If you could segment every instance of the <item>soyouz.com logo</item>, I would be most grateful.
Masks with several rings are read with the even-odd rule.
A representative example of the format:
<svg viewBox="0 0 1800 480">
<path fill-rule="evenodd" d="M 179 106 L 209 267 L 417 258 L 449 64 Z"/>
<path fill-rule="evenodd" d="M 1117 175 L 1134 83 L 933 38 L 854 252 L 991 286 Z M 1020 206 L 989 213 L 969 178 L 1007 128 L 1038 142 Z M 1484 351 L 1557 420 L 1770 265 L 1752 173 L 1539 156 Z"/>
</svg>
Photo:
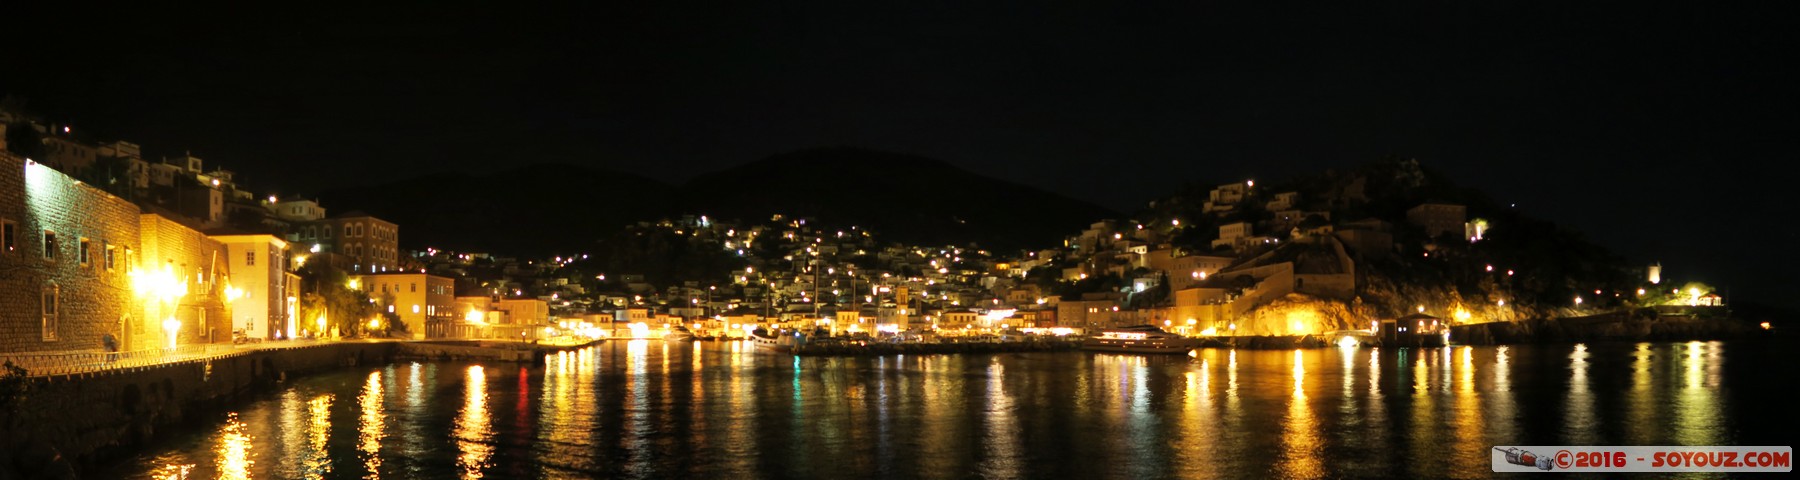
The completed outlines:
<svg viewBox="0 0 1800 480">
<path fill-rule="evenodd" d="M 1494 446 L 1491 451 L 1493 471 L 1502 472 L 1792 472 L 1792 446 L 1616 446 Z"/>
</svg>

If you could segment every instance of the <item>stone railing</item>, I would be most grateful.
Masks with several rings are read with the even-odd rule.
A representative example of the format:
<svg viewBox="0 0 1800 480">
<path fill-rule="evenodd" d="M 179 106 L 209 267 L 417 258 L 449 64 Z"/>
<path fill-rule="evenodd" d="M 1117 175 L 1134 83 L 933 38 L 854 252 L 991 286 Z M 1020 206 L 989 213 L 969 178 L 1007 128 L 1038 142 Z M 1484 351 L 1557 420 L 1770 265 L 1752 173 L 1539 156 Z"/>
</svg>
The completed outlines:
<svg viewBox="0 0 1800 480">
<path fill-rule="evenodd" d="M 120 352 L 108 352 L 100 350 L 20 353 L 0 354 L 0 359 L 22 368 L 32 377 L 63 375 L 142 367 L 168 363 L 228 355 L 244 351 L 232 345 L 198 344 L 170 348 L 150 349 Z"/>
</svg>

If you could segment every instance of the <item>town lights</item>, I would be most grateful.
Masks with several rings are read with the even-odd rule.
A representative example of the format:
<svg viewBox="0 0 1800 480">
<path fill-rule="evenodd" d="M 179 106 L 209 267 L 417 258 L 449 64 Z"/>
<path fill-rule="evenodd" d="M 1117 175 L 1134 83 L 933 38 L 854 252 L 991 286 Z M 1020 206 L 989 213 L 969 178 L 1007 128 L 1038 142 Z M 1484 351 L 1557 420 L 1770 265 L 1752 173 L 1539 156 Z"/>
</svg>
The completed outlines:
<svg viewBox="0 0 1800 480">
<path fill-rule="evenodd" d="M 360 279 L 356 278 L 352 278 L 348 280 L 346 285 L 348 289 L 353 290 L 360 290 L 361 285 L 360 283 Z"/>
<path fill-rule="evenodd" d="M 166 333 L 168 341 L 168 349 L 175 349 L 177 346 L 178 333 L 182 322 L 172 317 L 168 317 L 163 323 L 163 327 Z"/>
<path fill-rule="evenodd" d="M 381 322 L 379 317 L 375 317 L 370 319 L 368 323 L 368 328 L 371 330 L 376 330 L 380 329 Z"/>
</svg>

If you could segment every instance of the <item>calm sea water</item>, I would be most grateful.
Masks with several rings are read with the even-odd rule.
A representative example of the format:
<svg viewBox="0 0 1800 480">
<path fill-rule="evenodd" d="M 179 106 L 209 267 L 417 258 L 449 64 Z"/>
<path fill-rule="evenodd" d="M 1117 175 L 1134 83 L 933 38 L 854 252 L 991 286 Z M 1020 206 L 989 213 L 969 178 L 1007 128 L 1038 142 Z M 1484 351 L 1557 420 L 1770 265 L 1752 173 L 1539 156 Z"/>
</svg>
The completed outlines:
<svg viewBox="0 0 1800 480">
<path fill-rule="evenodd" d="M 1428 349 L 1201 350 L 1194 356 L 1135 356 L 1077 352 L 868 358 L 802 358 L 758 351 L 750 344 L 632 341 L 554 355 L 540 368 L 514 364 L 404 363 L 306 377 L 99 474 L 106 477 L 277 478 L 862 478 L 1491 477 L 1489 447 L 1496 445 L 1793 445 L 1796 438 L 1793 385 L 1798 356 L 1791 348 L 1719 342 L 1468 347 Z"/>
</svg>

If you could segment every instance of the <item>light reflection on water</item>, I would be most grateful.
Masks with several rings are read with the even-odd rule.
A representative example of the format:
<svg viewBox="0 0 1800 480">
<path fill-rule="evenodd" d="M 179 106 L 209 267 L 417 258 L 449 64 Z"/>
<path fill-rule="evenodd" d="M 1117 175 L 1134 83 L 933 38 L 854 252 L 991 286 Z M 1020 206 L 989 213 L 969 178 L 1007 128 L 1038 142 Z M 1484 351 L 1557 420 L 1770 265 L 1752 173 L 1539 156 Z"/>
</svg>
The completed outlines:
<svg viewBox="0 0 1800 480">
<path fill-rule="evenodd" d="M 233 480 L 250 478 L 249 471 L 254 462 L 249 459 L 249 453 L 252 448 L 251 438 L 245 431 L 245 426 L 234 413 L 228 415 L 225 426 L 219 438 L 219 446 L 218 459 L 219 478 Z"/>
<path fill-rule="evenodd" d="M 492 439 L 494 433 L 491 427 L 488 406 L 488 394 L 485 368 L 480 365 L 474 365 L 467 368 L 467 379 L 464 392 L 465 404 L 455 423 L 453 435 L 460 454 L 457 463 L 462 479 L 478 479 L 483 477 L 483 470 L 489 466 L 488 462 L 494 453 Z"/>
<path fill-rule="evenodd" d="M 1296 349 L 1293 353 L 1292 367 L 1293 387 L 1291 396 L 1288 400 L 1288 410 L 1283 425 L 1281 459 L 1276 471 L 1280 476 L 1288 478 L 1317 478 L 1325 475 L 1320 457 L 1320 439 L 1316 430 L 1315 420 L 1305 392 L 1306 362 L 1304 351 Z"/>
<path fill-rule="evenodd" d="M 359 419 L 359 438 L 358 449 L 364 461 L 365 478 L 374 479 L 379 478 L 382 461 L 380 454 L 380 446 L 385 433 L 384 397 L 380 371 L 374 371 L 369 373 L 361 394 L 358 398 L 361 415 Z"/>
<path fill-rule="evenodd" d="M 1792 418 L 1778 409 L 1749 420 L 1732 413 L 1776 394 L 1764 379 L 1791 374 L 1796 362 L 1728 363 L 1753 348 L 1720 343 L 1544 345 L 1434 349 L 1204 350 L 1191 357 L 1078 353 L 910 356 L 879 358 L 799 358 L 759 351 L 746 342 L 679 344 L 633 341 L 550 355 L 541 367 L 455 363 L 405 364 L 304 377 L 218 421 L 98 477 L 173 478 L 867 478 L 1047 478 L 1467 477 L 1489 475 L 1488 447 L 1507 444 L 1742 444 L 1783 439 Z M 1734 367 L 1756 374 L 1733 377 Z"/>
</svg>

